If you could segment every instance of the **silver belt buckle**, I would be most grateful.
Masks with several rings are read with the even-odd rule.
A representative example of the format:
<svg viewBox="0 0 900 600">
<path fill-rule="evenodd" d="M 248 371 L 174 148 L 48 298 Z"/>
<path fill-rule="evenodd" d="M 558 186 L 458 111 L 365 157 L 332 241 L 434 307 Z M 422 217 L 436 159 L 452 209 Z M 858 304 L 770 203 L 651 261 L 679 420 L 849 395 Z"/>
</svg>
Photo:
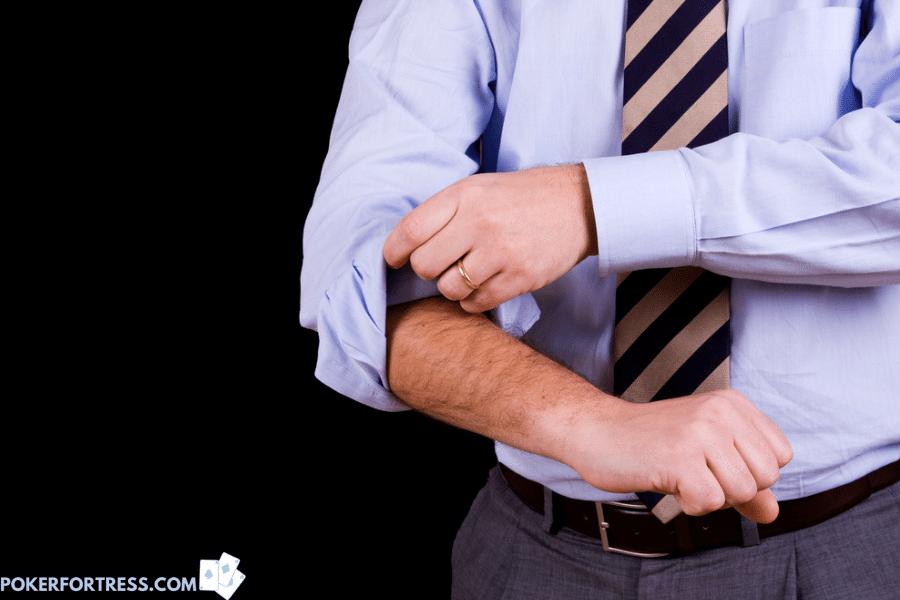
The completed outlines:
<svg viewBox="0 0 900 600">
<path fill-rule="evenodd" d="M 603 504 L 624 508 L 631 510 L 642 510 L 650 514 L 643 502 L 635 501 L 636 503 L 613 501 L 607 502 L 595 502 L 600 531 L 602 545 L 604 552 L 611 552 L 639 558 L 659 558 L 669 556 L 671 553 L 643 553 L 611 546 L 609 543 L 607 531 L 611 525 L 605 520 L 603 509 Z"/>
</svg>

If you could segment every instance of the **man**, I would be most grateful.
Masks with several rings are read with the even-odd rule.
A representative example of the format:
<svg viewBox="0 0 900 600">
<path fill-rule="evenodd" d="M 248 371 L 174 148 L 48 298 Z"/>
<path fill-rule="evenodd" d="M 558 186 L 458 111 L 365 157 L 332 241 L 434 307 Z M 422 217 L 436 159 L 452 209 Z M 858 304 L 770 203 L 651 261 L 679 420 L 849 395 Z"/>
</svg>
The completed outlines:
<svg viewBox="0 0 900 600">
<path fill-rule="evenodd" d="M 414 409 L 495 439 L 499 463 L 474 504 L 453 545 L 453 593 L 455 598 L 820 598 L 891 597 L 900 586 L 898 461 L 900 449 L 900 124 L 900 5 L 892 0 L 768 0 L 478 1 L 378 1 L 363 3 L 350 42 L 350 62 L 322 177 L 305 230 L 300 323 L 320 332 L 317 377 L 337 391 L 381 410 Z"/>
</svg>

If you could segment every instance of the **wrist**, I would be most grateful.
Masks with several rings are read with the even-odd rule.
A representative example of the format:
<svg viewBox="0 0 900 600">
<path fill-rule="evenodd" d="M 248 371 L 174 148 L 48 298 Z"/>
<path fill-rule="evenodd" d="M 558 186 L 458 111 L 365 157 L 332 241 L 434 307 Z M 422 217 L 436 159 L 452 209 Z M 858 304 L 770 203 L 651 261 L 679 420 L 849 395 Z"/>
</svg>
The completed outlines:
<svg viewBox="0 0 900 600">
<path fill-rule="evenodd" d="M 586 461 L 595 461 L 597 452 L 608 454 L 613 450 L 614 440 L 612 433 L 628 403 L 591 386 L 587 392 L 568 402 L 560 402 L 554 409 L 546 412 L 542 426 L 545 432 L 544 436 L 549 442 L 546 455 L 579 471 Z"/>
</svg>

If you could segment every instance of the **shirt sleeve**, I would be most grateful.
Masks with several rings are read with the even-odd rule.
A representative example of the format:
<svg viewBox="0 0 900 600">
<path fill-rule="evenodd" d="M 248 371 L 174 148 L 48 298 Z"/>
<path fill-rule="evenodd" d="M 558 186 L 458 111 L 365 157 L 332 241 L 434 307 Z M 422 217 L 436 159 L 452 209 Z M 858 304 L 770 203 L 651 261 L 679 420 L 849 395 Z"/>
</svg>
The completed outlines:
<svg viewBox="0 0 900 600">
<path fill-rule="evenodd" d="M 362 3 L 351 36 L 347 71 L 318 188 L 304 228 L 300 313 L 300 325 L 319 331 L 319 346 L 315 377 L 338 392 L 373 407 L 393 412 L 409 408 L 389 391 L 386 373 L 386 306 L 439 294 L 435 282 L 420 280 L 408 266 L 395 272 L 386 266 L 381 249 L 388 234 L 406 213 L 445 187 L 475 172 L 479 166 L 476 144 L 492 113 L 494 98 L 489 85 L 496 75 L 492 47 L 477 7 L 471 2 L 444 0 L 369 0 Z M 523 335 L 540 316 L 535 300 L 526 293 L 499 306 L 489 314 L 503 330 L 517 337 Z"/>
<path fill-rule="evenodd" d="M 771 282 L 852 287 L 876 286 L 900 283 L 900 46 L 900 2 L 872 2 L 869 27 L 852 60 L 852 81 L 861 101 L 861 108 L 843 115 L 819 137 L 778 141 L 740 132 L 703 147 L 585 160 L 597 223 L 601 274 L 647 268 L 695 265 L 727 276 Z"/>
</svg>

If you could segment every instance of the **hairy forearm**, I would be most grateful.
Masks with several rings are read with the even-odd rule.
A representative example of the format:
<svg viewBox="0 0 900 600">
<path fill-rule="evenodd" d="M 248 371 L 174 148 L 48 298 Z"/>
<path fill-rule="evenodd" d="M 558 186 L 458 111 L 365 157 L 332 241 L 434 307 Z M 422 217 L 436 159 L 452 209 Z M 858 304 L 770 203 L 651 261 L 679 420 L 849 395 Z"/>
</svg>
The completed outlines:
<svg viewBox="0 0 900 600">
<path fill-rule="evenodd" d="M 437 419 L 506 443 L 518 448 L 565 461 L 570 430 L 580 418 L 590 413 L 602 419 L 604 412 L 620 401 L 605 394 L 576 374 L 502 331 L 483 315 L 466 313 L 458 304 L 442 298 L 430 298 L 388 308 L 388 378 L 392 392 L 412 407 Z"/>
<path fill-rule="evenodd" d="M 392 391 L 413 408 L 448 423 L 568 464 L 590 485 L 612 492 L 651 490 L 675 495 L 683 510 L 692 516 L 716 510 L 727 502 L 753 521 L 771 523 L 779 511 L 770 487 L 792 455 L 790 444 L 778 427 L 735 390 L 719 390 L 659 402 L 631 403 L 607 395 L 579 376 L 507 334 L 481 314 L 471 314 L 445 298 L 430 298 L 388 308 L 388 378 Z"/>
</svg>

